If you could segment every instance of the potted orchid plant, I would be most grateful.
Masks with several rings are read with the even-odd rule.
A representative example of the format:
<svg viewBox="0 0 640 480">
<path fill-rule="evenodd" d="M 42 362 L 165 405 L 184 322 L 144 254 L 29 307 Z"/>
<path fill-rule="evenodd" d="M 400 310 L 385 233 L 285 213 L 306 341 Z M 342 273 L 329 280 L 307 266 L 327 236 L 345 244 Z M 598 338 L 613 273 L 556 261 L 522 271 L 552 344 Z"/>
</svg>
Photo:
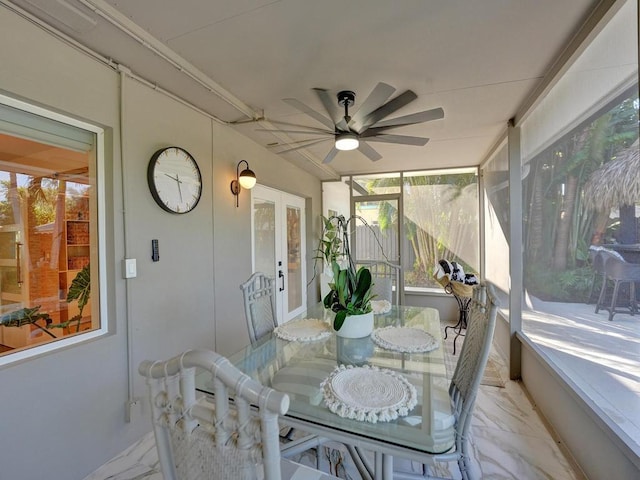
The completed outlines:
<svg viewBox="0 0 640 480">
<path fill-rule="evenodd" d="M 370 334 L 373 328 L 373 315 L 371 303 L 373 286 L 371 273 L 368 268 L 362 267 L 356 270 L 349 247 L 348 226 L 351 219 L 347 220 L 342 216 L 334 216 L 327 218 L 323 217 L 324 225 L 324 232 L 319 249 L 325 253 L 325 259 L 331 266 L 332 280 L 328 283 L 329 291 L 323 297 L 324 306 L 335 313 L 333 327 L 337 334 L 349 338 L 359 338 Z"/>
</svg>

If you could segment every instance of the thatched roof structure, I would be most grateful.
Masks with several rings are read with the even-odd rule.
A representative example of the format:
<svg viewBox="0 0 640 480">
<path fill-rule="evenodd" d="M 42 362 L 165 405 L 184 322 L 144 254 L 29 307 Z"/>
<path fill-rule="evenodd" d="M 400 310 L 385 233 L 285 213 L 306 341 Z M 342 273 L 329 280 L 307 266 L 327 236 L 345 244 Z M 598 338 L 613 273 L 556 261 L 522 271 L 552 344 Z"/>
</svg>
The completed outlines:
<svg viewBox="0 0 640 480">
<path fill-rule="evenodd" d="M 583 189 L 585 206 L 589 209 L 599 211 L 608 211 L 612 208 L 624 205 L 633 205 L 640 202 L 640 152 L 637 141 L 632 146 L 626 149 L 614 160 L 607 163 L 591 174 Z"/>
</svg>

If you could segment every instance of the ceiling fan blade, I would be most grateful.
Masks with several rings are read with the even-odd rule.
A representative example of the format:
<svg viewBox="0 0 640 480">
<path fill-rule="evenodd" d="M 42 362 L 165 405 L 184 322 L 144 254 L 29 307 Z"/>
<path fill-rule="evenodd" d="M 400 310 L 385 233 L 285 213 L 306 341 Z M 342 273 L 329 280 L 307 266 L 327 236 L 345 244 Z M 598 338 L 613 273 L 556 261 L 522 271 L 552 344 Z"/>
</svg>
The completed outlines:
<svg viewBox="0 0 640 480">
<path fill-rule="evenodd" d="M 277 125 L 281 125 L 290 127 L 303 128 L 319 132 L 329 132 L 326 129 L 317 127 L 313 127 L 305 125 L 297 124 L 286 122 L 269 119 L 268 122 Z M 332 127 L 330 132 L 328 133 L 334 134 L 333 127 Z"/>
<path fill-rule="evenodd" d="M 377 161 L 381 159 L 382 157 L 378 152 L 366 143 L 364 141 L 360 141 L 360 143 L 358 149 L 360 151 L 372 161 Z"/>
<path fill-rule="evenodd" d="M 343 118 L 338 121 L 335 126 L 336 131 L 343 132 L 349 132 L 350 130 L 347 122 L 344 116 Z"/>
<path fill-rule="evenodd" d="M 375 128 L 381 127 L 388 128 L 426 122 L 444 118 L 444 110 L 441 108 L 437 108 L 428 110 L 404 116 L 379 122 L 375 124 Z"/>
<path fill-rule="evenodd" d="M 424 146 L 429 140 L 429 138 L 412 136 L 401 135 L 385 134 L 377 134 L 377 135 L 365 137 L 367 141 L 401 144 L 419 146 Z"/>
<path fill-rule="evenodd" d="M 298 143 L 302 143 L 299 145 L 297 145 L 291 148 L 290 148 L 276 152 L 279 154 L 287 153 L 293 151 L 309 147 L 316 144 L 329 140 L 329 138 L 324 138 L 326 139 L 314 140 L 306 140 L 299 142 L 293 142 L 290 144 Z"/>
<path fill-rule="evenodd" d="M 324 89 L 317 88 L 313 88 L 326 110 L 334 124 L 339 121 L 340 115 L 338 111 L 335 106 L 335 101 L 329 94 L 328 90 Z"/>
<path fill-rule="evenodd" d="M 394 98 L 371 113 L 364 119 L 362 130 L 358 133 L 361 133 L 367 128 L 375 124 L 382 119 L 399 109 L 405 106 L 418 97 L 412 90 L 406 90 L 406 91 Z"/>
<path fill-rule="evenodd" d="M 332 136 L 335 134 L 330 131 L 319 131 L 309 130 L 305 131 L 301 130 L 288 130 L 260 129 L 255 129 L 255 131 L 274 133 L 300 134 L 315 135 L 325 135 Z"/>
<path fill-rule="evenodd" d="M 334 146 L 328 153 L 323 160 L 323 164 L 326 164 L 331 162 L 337 154 L 340 151 Z"/>
<path fill-rule="evenodd" d="M 325 140 L 323 139 L 307 138 L 302 140 L 292 141 L 288 141 L 281 143 L 268 144 L 267 147 L 270 148 L 291 147 L 289 146 L 300 145 L 305 146 L 312 143 L 316 143 Z"/>
<path fill-rule="evenodd" d="M 380 81 L 365 100 L 357 111 L 352 117 L 352 119 L 349 123 L 349 127 L 356 131 L 359 131 L 366 116 L 381 105 L 395 92 L 395 88 Z"/>
<path fill-rule="evenodd" d="M 316 111 L 296 99 L 291 98 L 287 98 L 282 100 L 295 108 L 311 117 L 324 125 L 328 128 L 333 129 L 334 125 L 333 121 Z"/>
</svg>

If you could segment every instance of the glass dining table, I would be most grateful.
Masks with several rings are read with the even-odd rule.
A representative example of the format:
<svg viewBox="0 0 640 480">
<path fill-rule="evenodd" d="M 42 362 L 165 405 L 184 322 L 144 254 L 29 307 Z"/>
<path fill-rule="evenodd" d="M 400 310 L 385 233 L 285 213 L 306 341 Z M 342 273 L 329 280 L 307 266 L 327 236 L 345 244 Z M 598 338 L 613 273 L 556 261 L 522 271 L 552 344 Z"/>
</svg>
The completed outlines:
<svg viewBox="0 0 640 480">
<path fill-rule="evenodd" d="M 282 339 L 273 333 L 229 357 L 232 364 L 254 379 L 290 396 L 290 408 L 280 423 L 323 438 L 375 452 L 375 464 L 371 477 L 378 479 L 393 479 L 393 456 L 419 461 L 424 460 L 424 455 L 447 452 L 454 444 L 454 422 L 448 392 L 449 381 L 446 372 L 438 311 L 432 308 L 420 307 L 392 306 L 388 313 L 375 315 L 373 328 L 378 329 L 391 326 L 423 329 L 437 340 L 438 347 L 426 353 L 406 353 L 380 347 L 369 337 L 354 339 L 343 338 L 332 334 L 317 341 L 290 341 Z M 339 365 L 368 366 L 400 374 L 415 387 L 417 403 L 405 416 L 400 416 L 394 420 L 373 422 L 342 417 L 332 412 L 325 404 L 321 384 Z M 300 317 L 331 322 L 333 314 L 318 303 Z M 202 374 L 195 379 L 200 392 L 212 394 L 210 378 Z"/>
</svg>

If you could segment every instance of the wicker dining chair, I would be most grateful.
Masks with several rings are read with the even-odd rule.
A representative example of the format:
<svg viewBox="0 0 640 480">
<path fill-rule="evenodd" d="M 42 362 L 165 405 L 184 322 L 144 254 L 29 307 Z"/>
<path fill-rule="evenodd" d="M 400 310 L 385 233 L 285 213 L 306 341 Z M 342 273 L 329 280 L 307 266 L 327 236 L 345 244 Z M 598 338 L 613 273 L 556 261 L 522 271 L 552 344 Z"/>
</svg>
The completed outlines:
<svg viewBox="0 0 640 480">
<path fill-rule="evenodd" d="M 190 350 L 166 361 L 143 361 L 138 372 L 146 378 L 157 450 L 164 480 L 254 480 L 258 479 L 273 480 L 310 478 L 327 480 L 336 478 L 280 457 L 277 417 L 285 414 L 289 407 L 289 396 L 262 385 L 241 372 L 224 357 L 210 350 Z M 209 372 L 214 392 L 213 398 L 202 395 L 198 397 L 195 387 L 195 377 L 197 368 Z"/>
<path fill-rule="evenodd" d="M 393 305 L 398 306 L 404 303 L 401 285 L 401 266 L 386 261 L 376 260 L 357 260 L 356 264 L 358 268 L 364 266 L 370 270 L 372 277 L 372 293 L 375 295 L 374 300 L 387 300 Z"/>
<path fill-rule="evenodd" d="M 429 475 L 429 467 L 439 463 L 457 462 L 462 478 L 466 480 L 470 479 L 470 461 L 468 440 L 475 402 L 490 352 L 495 326 L 497 311 L 499 304 L 493 286 L 487 281 L 475 287 L 469 307 L 469 321 L 464 342 L 449 387 L 449 392 L 452 408 L 455 433 L 455 442 L 453 447 L 449 452 L 433 455 L 427 458 L 427 463 L 419 465 L 417 470 L 407 471 L 398 470 L 394 472 L 394 479 L 439 478 Z"/>
<path fill-rule="evenodd" d="M 250 341 L 254 345 L 263 337 L 273 331 L 277 324 L 277 320 L 275 294 L 275 280 L 262 272 L 257 272 L 239 286 L 243 293 L 244 307 Z"/>
</svg>

